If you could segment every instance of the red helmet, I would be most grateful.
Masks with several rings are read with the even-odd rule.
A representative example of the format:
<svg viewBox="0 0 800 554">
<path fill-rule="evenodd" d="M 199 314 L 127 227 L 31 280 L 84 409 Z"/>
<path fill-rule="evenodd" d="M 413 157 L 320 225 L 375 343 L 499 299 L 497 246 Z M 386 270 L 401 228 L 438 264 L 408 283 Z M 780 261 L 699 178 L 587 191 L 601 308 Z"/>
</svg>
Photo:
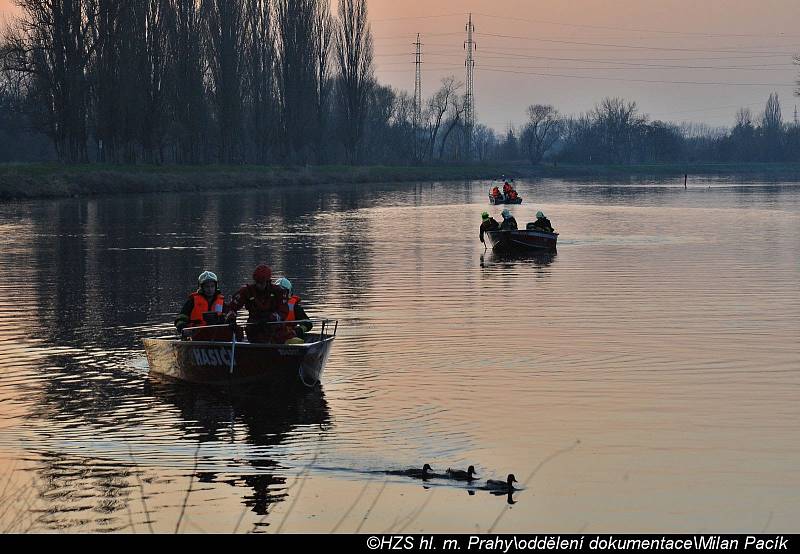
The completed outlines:
<svg viewBox="0 0 800 554">
<path fill-rule="evenodd" d="M 256 267 L 253 273 L 253 278 L 256 282 L 265 281 L 269 281 L 272 275 L 272 271 L 270 267 L 265 264 L 261 264 Z"/>
</svg>

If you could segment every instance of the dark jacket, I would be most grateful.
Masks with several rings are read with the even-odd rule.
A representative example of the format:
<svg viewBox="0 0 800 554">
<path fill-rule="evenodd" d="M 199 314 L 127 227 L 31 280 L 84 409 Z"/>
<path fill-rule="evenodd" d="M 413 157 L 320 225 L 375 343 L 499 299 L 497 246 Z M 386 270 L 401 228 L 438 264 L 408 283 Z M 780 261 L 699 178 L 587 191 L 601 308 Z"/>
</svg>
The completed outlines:
<svg viewBox="0 0 800 554">
<path fill-rule="evenodd" d="M 550 221 L 547 217 L 537 218 L 537 220 L 532 224 L 533 229 L 538 230 L 549 233 L 553 233 L 554 231 Z"/>
<path fill-rule="evenodd" d="M 490 217 L 483 221 L 480 226 L 480 230 L 479 237 L 481 242 L 485 242 L 484 239 L 484 232 L 489 231 L 494 231 L 499 229 L 499 224 L 494 218 Z"/>
<path fill-rule="evenodd" d="M 234 294 L 228 307 L 228 311 L 235 312 L 244 307 L 248 310 L 248 323 L 265 323 L 282 321 L 286 319 L 288 310 L 282 288 L 274 285 L 268 285 L 264 291 L 260 291 L 254 283 L 243 286 Z M 247 330 L 248 339 L 252 342 L 267 342 L 282 343 L 295 335 L 291 328 L 283 325 L 248 325 Z"/>
<path fill-rule="evenodd" d="M 255 284 L 249 284 L 241 287 L 233 296 L 227 308 L 228 311 L 237 311 L 244 307 L 248 310 L 249 314 L 248 321 L 260 321 L 269 319 L 272 314 L 277 312 L 283 320 L 286 316 L 287 310 L 283 294 L 281 288 L 270 284 L 264 291 L 259 291 Z"/>
<path fill-rule="evenodd" d="M 500 231 L 507 230 L 517 230 L 518 228 L 516 220 L 513 216 L 508 218 L 503 220 L 503 221 L 500 225 Z"/>
</svg>

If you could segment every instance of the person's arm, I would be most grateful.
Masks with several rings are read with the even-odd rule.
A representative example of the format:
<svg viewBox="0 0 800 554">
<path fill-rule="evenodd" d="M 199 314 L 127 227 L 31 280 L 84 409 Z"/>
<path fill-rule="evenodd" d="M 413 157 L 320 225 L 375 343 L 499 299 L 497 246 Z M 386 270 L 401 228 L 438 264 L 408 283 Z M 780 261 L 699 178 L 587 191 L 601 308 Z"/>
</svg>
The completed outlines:
<svg viewBox="0 0 800 554">
<path fill-rule="evenodd" d="M 242 287 L 232 296 L 230 301 L 228 305 L 224 307 L 224 309 L 226 320 L 235 320 L 236 316 L 236 312 L 244 305 L 245 299 L 246 287 Z"/>
<path fill-rule="evenodd" d="M 194 305 L 193 297 L 190 296 L 186 301 L 183 306 L 180 312 L 176 318 L 174 324 L 179 333 L 189 324 L 190 320 L 190 315 L 193 309 Z"/>
<path fill-rule="evenodd" d="M 305 320 L 310 319 L 302 306 L 299 301 L 295 305 L 295 314 L 297 320 Z M 298 336 L 301 336 L 309 332 L 313 327 L 313 322 L 307 321 L 309 322 L 304 322 L 297 325 Z"/>
</svg>

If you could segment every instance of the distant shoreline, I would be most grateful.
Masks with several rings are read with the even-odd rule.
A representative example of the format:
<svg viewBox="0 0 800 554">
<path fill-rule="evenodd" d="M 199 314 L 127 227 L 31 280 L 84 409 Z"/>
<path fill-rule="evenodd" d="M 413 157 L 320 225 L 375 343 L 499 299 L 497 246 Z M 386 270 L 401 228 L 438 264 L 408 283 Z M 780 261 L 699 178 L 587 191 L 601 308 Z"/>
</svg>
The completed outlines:
<svg viewBox="0 0 800 554">
<path fill-rule="evenodd" d="M 0 201 L 45 198 L 169 192 L 198 192 L 261 188 L 276 186 L 326 184 L 445 181 L 495 179 L 504 174 L 516 178 L 588 178 L 607 179 L 629 177 L 674 178 L 682 183 L 684 174 L 707 177 L 760 178 L 771 180 L 800 180 L 800 164 L 779 163 L 702 164 L 598 165 L 547 164 L 538 166 L 510 164 L 419 166 L 320 166 L 298 167 L 260 166 L 163 166 L 147 165 L 125 166 L 95 164 L 74 166 L 42 163 L 38 164 L 0 164 Z"/>
</svg>

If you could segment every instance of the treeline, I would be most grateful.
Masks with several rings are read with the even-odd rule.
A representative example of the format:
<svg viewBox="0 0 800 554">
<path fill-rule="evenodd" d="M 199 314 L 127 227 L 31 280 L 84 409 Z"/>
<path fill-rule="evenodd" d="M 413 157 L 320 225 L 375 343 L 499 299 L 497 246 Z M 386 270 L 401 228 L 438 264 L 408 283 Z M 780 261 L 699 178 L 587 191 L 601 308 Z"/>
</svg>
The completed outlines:
<svg viewBox="0 0 800 554">
<path fill-rule="evenodd" d="M 789 123 L 783 121 L 778 94 L 772 93 L 767 100 L 763 112 L 755 115 L 747 108 L 739 109 L 733 128 L 714 128 L 700 124 L 677 124 L 653 119 L 639 111 L 636 103 L 619 98 L 605 98 L 589 112 L 573 117 L 562 117 L 553 105 L 532 105 L 527 109 L 528 120 L 517 127 L 512 127 L 502 136 L 495 136 L 489 129 L 480 129 L 479 150 L 489 159 L 526 160 L 535 165 L 544 161 L 586 164 L 617 164 L 707 162 L 715 163 L 734 162 L 800 162 L 800 126 L 795 119 Z"/>
<path fill-rule="evenodd" d="M 499 134 L 480 123 L 467 136 L 463 84 L 452 76 L 441 80 L 436 91 L 418 107 L 410 94 L 379 84 L 374 77 L 373 42 L 365 0 L 340 0 L 335 14 L 326 0 L 17 0 L 21 14 L 5 32 L 0 47 L 0 161 L 56 159 L 70 163 L 100 162 L 122 164 L 380 164 L 393 165 L 509 161 L 614 164 L 693 162 L 800 161 L 800 126 L 783 122 L 778 95 L 771 94 L 761 114 L 741 109 L 731 129 L 653 121 L 631 101 L 606 97 L 587 113 L 563 117 L 554 106 L 534 104 L 527 109 L 527 119 Z"/>
<path fill-rule="evenodd" d="M 6 33 L 2 47 L 2 103 L 7 116 L 11 107 L 28 128 L 47 135 L 59 159 L 70 162 L 102 161 L 120 163 L 270 163 L 278 160 L 296 163 L 323 162 L 328 156 L 355 161 L 361 160 L 368 103 L 374 95 L 372 39 L 365 0 L 340 0 L 337 15 L 332 14 L 328 0 L 51 0 L 17 0 L 22 13 Z"/>
</svg>

